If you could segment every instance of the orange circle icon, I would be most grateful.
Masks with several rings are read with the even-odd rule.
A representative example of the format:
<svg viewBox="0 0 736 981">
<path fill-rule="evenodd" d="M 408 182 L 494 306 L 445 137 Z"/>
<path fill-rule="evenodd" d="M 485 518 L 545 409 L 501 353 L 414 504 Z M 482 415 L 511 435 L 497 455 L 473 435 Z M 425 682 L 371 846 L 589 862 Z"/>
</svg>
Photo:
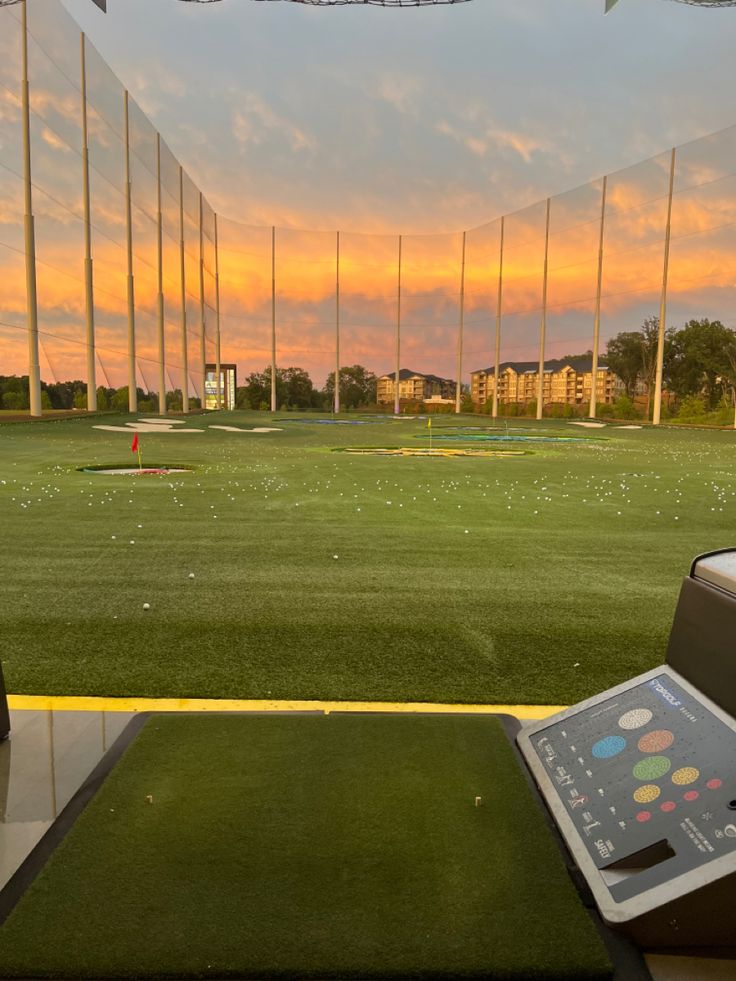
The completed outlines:
<svg viewBox="0 0 736 981">
<path fill-rule="evenodd" d="M 674 734 L 668 730 L 655 730 L 642 736 L 638 742 L 638 748 L 641 753 L 654 754 L 659 753 L 669 748 L 674 742 Z"/>
</svg>

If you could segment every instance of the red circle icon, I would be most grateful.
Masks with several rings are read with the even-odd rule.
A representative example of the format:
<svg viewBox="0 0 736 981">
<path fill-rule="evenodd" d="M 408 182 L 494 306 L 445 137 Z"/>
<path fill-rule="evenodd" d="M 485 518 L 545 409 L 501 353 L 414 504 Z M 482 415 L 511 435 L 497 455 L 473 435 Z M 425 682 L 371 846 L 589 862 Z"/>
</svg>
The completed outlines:
<svg viewBox="0 0 736 981">
<path fill-rule="evenodd" d="M 722 780 L 717 778 L 712 778 L 714 779 L 709 780 L 706 785 L 708 788 L 713 790 L 718 789 L 722 786 Z"/>
<path fill-rule="evenodd" d="M 664 812 L 669 812 L 673 811 L 676 807 L 675 802 L 669 801 L 665 801 L 660 805 L 660 809 Z"/>
<path fill-rule="evenodd" d="M 641 823 L 644 823 L 650 820 L 652 816 L 650 811 L 639 811 L 636 816 L 636 820 Z"/>
<path fill-rule="evenodd" d="M 700 795 L 698 791 L 687 791 L 683 796 L 686 801 L 694 801 L 698 799 Z"/>
</svg>

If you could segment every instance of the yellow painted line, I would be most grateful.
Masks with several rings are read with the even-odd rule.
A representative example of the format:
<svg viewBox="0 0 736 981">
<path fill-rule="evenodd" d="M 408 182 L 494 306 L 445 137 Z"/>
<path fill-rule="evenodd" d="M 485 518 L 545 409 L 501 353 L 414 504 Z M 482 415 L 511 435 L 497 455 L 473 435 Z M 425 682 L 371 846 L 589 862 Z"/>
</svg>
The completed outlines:
<svg viewBox="0 0 736 981">
<path fill-rule="evenodd" d="M 17 710 L 124 712 L 175 711 L 200 712 L 214 711 L 247 712 L 322 712 L 326 714 L 333 712 L 369 712 L 499 714 L 508 714 L 520 719 L 542 719 L 563 710 L 566 706 L 532 705 L 452 704 L 336 701 L 269 700 L 135 698 L 131 697 L 118 698 L 75 696 L 8 695 L 9 708 Z"/>
</svg>

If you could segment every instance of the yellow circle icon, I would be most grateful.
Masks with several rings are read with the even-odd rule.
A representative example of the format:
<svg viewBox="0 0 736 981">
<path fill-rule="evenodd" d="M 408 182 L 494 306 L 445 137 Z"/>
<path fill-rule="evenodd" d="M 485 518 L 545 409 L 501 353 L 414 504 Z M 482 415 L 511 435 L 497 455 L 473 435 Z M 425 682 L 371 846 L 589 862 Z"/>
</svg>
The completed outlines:
<svg viewBox="0 0 736 981">
<path fill-rule="evenodd" d="M 671 778 L 673 783 L 677 785 L 684 786 L 695 782 L 700 777 L 700 772 L 697 768 L 691 767 L 684 767 L 677 770 L 673 773 Z"/>
<path fill-rule="evenodd" d="M 653 784 L 649 784 L 640 787 L 635 791 L 633 797 L 636 802 L 642 804 L 650 803 L 656 800 L 660 795 L 661 791 L 659 787 Z"/>
</svg>

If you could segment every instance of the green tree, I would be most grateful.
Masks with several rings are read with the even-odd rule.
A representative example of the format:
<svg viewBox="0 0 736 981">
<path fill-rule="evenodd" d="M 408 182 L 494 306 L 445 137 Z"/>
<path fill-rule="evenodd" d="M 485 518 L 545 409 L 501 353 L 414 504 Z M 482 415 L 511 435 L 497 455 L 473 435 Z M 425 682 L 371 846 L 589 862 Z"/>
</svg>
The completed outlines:
<svg viewBox="0 0 736 981">
<path fill-rule="evenodd" d="M 618 333 L 607 342 L 606 364 L 623 382 L 626 394 L 632 399 L 634 395 L 637 381 L 643 371 L 642 346 L 642 336 L 640 332 L 631 331 Z"/>
<path fill-rule="evenodd" d="M 375 374 L 363 366 L 358 364 L 340 368 L 340 408 L 348 410 L 375 405 L 377 398 L 377 378 Z M 335 373 L 331 372 L 328 376 L 323 392 L 325 400 L 328 406 L 334 405 L 335 380 Z"/>
<path fill-rule="evenodd" d="M 314 385 L 309 375 L 304 369 L 297 367 L 290 367 L 279 371 L 282 383 L 286 391 L 286 400 L 289 407 L 308 408 L 312 406 L 312 394 L 314 390 Z M 278 386 L 278 373 L 277 375 L 277 388 Z M 269 385 L 270 383 L 270 372 L 269 374 Z"/>
<path fill-rule="evenodd" d="M 23 394 L 23 393 L 15 391 L 6 391 L 2 396 L 2 404 L 4 409 L 18 411 L 27 409 L 29 408 L 28 401 Z"/>
<path fill-rule="evenodd" d="M 669 373 L 669 387 L 679 400 L 691 395 L 703 395 L 707 409 L 713 409 L 718 403 L 724 392 L 732 384 L 729 380 L 732 374 L 731 353 L 735 335 L 733 330 L 724 326 L 720 321 L 711 321 L 706 318 L 699 320 L 692 319 L 680 330 L 674 332 L 672 336 L 672 361 Z"/>
<path fill-rule="evenodd" d="M 646 418 L 649 419 L 652 394 L 655 387 L 659 338 L 659 317 L 651 317 L 645 319 L 640 331 L 641 339 L 641 371 L 640 376 L 647 390 Z M 672 349 L 671 332 L 666 332 L 664 340 L 663 375 L 668 376 L 672 355 Z"/>
<path fill-rule="evenodd" d="M 276 405 L 285 407 L 309 408 L 312 404 L 314 386 L 307 372 L 301 368 L 293 366 L 292 367 L 276 369 Z M 256 372 L 246 377 L 244 386 L 239 387 L 235 402 L 239 408 L 259 409 L 263 404 L 270 408 L 271 400 L 271 366 L 267 366 L 263 372 Z"/>
</svg>

